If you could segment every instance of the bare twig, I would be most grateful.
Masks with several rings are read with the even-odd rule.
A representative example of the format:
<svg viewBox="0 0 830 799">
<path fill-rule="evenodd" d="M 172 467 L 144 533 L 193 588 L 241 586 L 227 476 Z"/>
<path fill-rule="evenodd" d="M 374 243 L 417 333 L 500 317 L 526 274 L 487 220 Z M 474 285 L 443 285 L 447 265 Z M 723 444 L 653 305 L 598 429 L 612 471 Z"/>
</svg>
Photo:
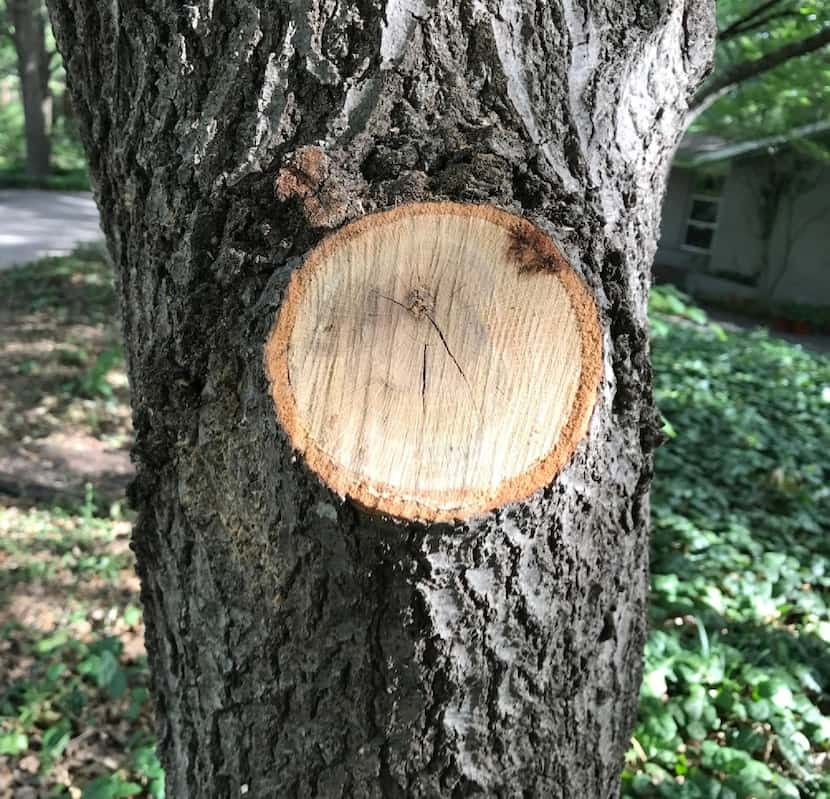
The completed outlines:
<svg viewBox="0 0 830 799">
<path fill-rule="evenodd" d="M 728 35 L 726 32 L 719 34 L 718 40 L 722 42 L 727 41 L 738 36 L 748 33 L 770 23 L 774 20 L 789 17 L 801 17 L 800 12 L 790 9 L 788 10 L 782 10 L 748 23 L 741 27 L 733 30 Z"/>
<path fill-rule="evenodd" d="M 735 35 L 738 30 L 781 3 L 781 0 L 767 0 L 753 10 L 734 22 L 718 34 L 719 40 L 725 40 Z"/>
</svg>

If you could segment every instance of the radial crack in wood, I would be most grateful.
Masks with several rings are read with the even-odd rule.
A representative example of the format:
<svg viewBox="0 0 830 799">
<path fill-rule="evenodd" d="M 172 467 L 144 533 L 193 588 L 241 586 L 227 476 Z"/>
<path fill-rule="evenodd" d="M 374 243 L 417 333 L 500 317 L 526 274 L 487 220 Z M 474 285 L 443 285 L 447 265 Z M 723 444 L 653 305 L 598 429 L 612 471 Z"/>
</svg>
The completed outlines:
<svg viewBox="0 0 830 799">
<path fill-rule="evenodd" d="M 602 371 L 601 337 L 594 302 L 583 283 L 549 238 L 527 221 L 489 206 L 425 202 L 361 218 L 323 241 L 294 274 L 266 348 L 266 362 L 278 418 L 311 469 L 336 491 L 367 507 L 402 518 L 437 521 L 465 518 L 525 497 L 553 480 L 586 432 Z"/>
</svg>

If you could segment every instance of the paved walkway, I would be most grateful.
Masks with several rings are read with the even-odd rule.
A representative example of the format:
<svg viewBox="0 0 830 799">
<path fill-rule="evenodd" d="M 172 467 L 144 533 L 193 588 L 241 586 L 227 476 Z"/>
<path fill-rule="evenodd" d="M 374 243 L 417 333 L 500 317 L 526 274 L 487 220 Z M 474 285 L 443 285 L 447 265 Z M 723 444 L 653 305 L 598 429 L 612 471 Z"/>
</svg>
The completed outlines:
<svg viewBox="0 0 830 799">
<path fill-rule="evenodd" d="M 719 308 L 711 308 L 703 305 L 710 320 L 719 324 L 727 331 L 743 329 L 747 330 L 761 327 L 766 328 L 772 336 L 783 339 L 791 343 L 800 345 L 809 350 L 822 354 L 830 354 L 830 336 L 818 333 L 800 335 L 776 330 L 763 321 Z"/>
<path fill-rule="evenodd" d="M 99 225 L 98 211 L 91 194 L 87 192 L 61 192 L 30 190 L 0 190 L 0 269 L 21 265 L 46 256 L 68 254 L 80 243 L 100 241 L 104 238 Z"/>
</svg>

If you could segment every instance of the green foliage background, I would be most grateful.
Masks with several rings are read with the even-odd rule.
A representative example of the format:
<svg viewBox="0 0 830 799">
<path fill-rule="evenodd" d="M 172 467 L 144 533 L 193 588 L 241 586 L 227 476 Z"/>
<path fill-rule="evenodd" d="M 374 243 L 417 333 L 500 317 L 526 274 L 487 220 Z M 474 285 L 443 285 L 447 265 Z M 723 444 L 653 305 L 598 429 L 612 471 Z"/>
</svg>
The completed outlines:
<svg viewBox="0 0 830 799">
<path fill-rule="evenodd" d="M 646 651 L 639 721 L 624 776 L 624 796 L 729 799 L 783 797 L 830 798 L 830 450 L 830 360 L 769 336 L 765 331 L 724 333 L 673 288 L 654 291 L 651 306 L 656 397 L 665 417 L 669 442 L 658 451 L 652 498 L 652 629 Z"/>
<path fill-rule="evenodd" d="M 695 121 L 692 129 L 718 134 L 732 140 L 741 140 L 785 133 L 795 128 L 830 118 L 830 54 L 826 48 L 789 61 L 762 75 L 740 85 L 715 103 Z M 830 25 L 830 0 L 781 0 L 769 10 L 774 16 L 768 23 L 726 41 L 719 41 L 716 50 L 715 76 L 734 64 L 759 58 L 783 46 L 815 34 Z M 762 0 L 717 0 L 718 29 L 724 31 L 733 23 L 761 5 Z"/>
<path fill-rule="evenodd" d="M 790 61 L 735 88 L 694 121 L 692 130 L 718 134 L 730 140 L 744 140 L 788 132 L 797 127 L 827 119 L 830 106 L 830 56 L 826 48 Z M 756 59 L 781 47 L 807 37 L 830 26 L 830 0 L 779 0 L 761 19 L 770 16 L 769 21 L 738 36 L 717 42 L 715 76 L 735 64 Z M 74 121 L 59 114 L 56 118 L 53 147 L 55 175 L 46 185 L 56 188 L 88 188 L 83 154 Z M 0 185 L 23 186 L 29 184 L 23 173 L 24 151 L 22 113 L 19 101 L 0 109 Z M 7 0 L 0 0 L 0 80 L 11 78 L 16 90 L 16 62 L 6 10 Z M 716 0 L 718 28 L 722 31 L 762 4 L 763 0 Z M 59 57 L 51 85 L 58 101 L 65 90 L 65 76 Z M 54 40 L 49 30 L 48 47 L 54 49 Z"/>
<path fill-rule="evenodd" d="M 6 82 L 12 93 L 12 101 L 5 105 L 0 105 L 0 187 L 27 187 L 35 185 L 25 174 L 25 150 L 24 127 L 22 104 L 19 97 L 19 84 L 17 76 L 17 61 L 6 0 L 0 0 L 0 81 Z M 50 84 L 54 100 L 54 121 L 51 138 L 53 175 L 37 187 L 70 190 L 89 189 L 89 183 L 84 152 L 80 142 L 76 121 L 62 112 L 63 97 L 66 90 L 66 78 L 61 57 L 56 54 Z M 47 27 L 47 49 L 55 51 L 55 44 L 50 25 Z"/>
</svg>

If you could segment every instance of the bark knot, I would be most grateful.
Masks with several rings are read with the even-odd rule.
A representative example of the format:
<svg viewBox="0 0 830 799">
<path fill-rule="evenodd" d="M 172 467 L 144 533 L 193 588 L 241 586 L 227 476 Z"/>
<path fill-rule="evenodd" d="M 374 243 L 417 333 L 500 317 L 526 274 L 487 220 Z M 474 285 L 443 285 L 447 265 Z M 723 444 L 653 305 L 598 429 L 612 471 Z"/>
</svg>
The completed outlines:
<svg viewBox="0 0 830 799">
<path fill-rule="evenodd" d="M 431 292 L 427 289 L 423 287 L 416 287 L 410 291 L 406 298 L 405 305 L 411 314 L 417 319 L 424 317 L 430 317 L 434 312 L 435 302 Z"/>
<path fill-rule="evenodd" d="M 311 226 L 318 228 L 333 228 L 339 226 L 349 216 L 349 199 L 340 182 L 333 173 L 331 160 L 319 146 L 310 145 L 299 148 L 288 156 L 275 181 L 275 190 L 277 198 L 283 201 L 296 199 L 302 202 L 304 215 Z"/>
</svg>

